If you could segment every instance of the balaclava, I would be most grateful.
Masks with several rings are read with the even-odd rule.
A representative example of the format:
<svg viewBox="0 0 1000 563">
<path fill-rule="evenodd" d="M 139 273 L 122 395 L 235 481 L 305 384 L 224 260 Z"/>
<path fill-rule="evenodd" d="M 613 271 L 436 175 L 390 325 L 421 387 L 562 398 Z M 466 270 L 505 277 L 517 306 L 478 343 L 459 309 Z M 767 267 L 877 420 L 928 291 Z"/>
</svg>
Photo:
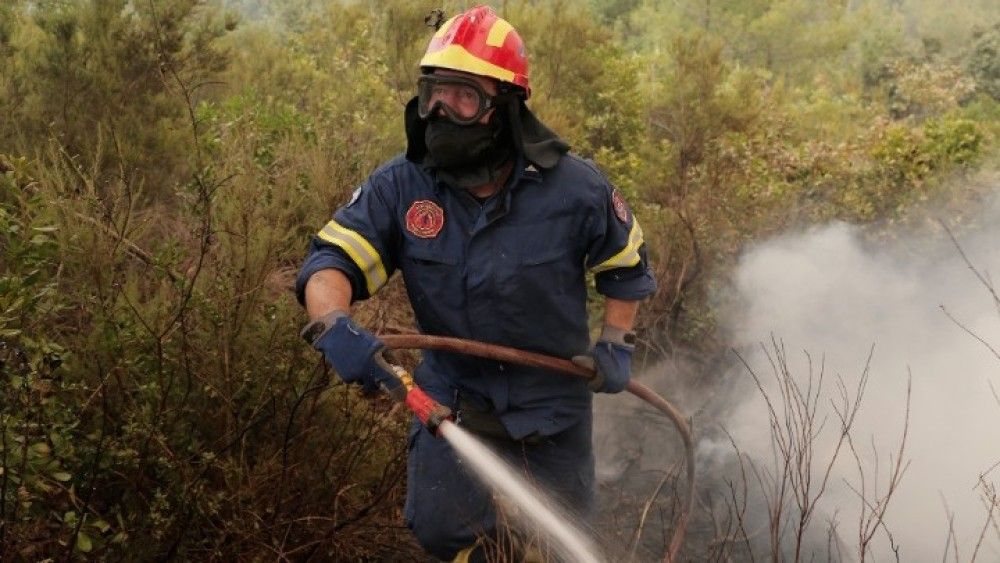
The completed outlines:
<svg viewBox="0 0 1000 563">
<path fill-rule="evenodd" d="M 521 154 L 527 162 L 543 169 L 552 168 L 569 149 L 569 145 L 537 119 L 520 98 L 510 97 L 498 105 L 489 123 L 463 126 L 453 123 L 445 117 L 419 118 L 417 110 L 418 99 L 414 96 L 405 107 L 404 118 L 408 144 L 406 158 L 434 171 L 441 180 L 454 187 L 469 188 L 493 181 L 507 162 Z"/>
<path fill-rule="evenodd" d="M 476 123 L 467 125 L 456 124 L 446 116 L 431 116 L 426 121 L 424 141 L 427 152 L 423 164 L 435 170 L 440 178 L 450 185 L 462 188 L 472 188 L 495 180 L 504 166 L 513 156 L 514 148 L 507 121 L 499 115 L 501 108 L 497 108 L 487 124 Z"/>
</svg>

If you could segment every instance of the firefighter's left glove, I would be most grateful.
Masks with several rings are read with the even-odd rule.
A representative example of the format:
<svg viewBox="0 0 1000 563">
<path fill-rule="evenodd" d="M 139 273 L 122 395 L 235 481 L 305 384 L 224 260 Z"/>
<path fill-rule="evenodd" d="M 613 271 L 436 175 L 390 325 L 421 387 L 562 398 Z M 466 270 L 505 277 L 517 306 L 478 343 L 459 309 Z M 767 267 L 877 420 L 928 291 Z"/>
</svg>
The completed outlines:
<svg viewBox="0 0 1000 563">
<path fill-rule="evenodd" d="M 595 371 L 595 376 L 589 381 L 589 387 L 592 391 L 607 393 L 618 393 L 625 389 L 630 379 L 631 358 L 634 351 L 635 334 L 622 329 L 605 325 L 600 337 L 589 355 L 572 357 L 572 362 Z"/>
<path fill-rule="evenodd" d="M 326 361 L 337 373 L 343 381 L 362 385 L 365 393 L 372 394 L 379 390 L 380 384 L 385 383 L 391 387 L 395 377 L 375 362 L 375 355 L 382 352 L 384 345 L 375 335 L 354 323 L 345 311 L 336 310 L 310 323 L 302 330 L 302 337 L 316 349 L 322 353 Z"/>
</svg>

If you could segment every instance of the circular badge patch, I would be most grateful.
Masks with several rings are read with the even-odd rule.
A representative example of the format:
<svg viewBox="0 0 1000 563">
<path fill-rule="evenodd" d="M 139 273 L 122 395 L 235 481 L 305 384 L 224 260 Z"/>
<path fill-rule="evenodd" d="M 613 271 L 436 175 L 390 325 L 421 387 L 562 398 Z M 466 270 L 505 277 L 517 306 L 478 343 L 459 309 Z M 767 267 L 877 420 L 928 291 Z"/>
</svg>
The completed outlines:
<svg viewBox="0 0 1000 563">
<path fill-rule="evenodd" d="M 432 201 L 426 200 L 420 200 L 414 202 L 407 211 L 406 216 L 406 227 L 409 232 L 420 238 L 433 238 L 437 236 L 443 227 L 444 219 L 444 213 L 442 208 Z"/>
<path fill-rule="evenodd" d="M 618 219 L 623 223 L 627 223 L 629 218 L 629 209 L 628 205 L 622 197 L 618 189 L 614 188 L 612 192 L 612 201 L 615 213 Z"/>
</svg>

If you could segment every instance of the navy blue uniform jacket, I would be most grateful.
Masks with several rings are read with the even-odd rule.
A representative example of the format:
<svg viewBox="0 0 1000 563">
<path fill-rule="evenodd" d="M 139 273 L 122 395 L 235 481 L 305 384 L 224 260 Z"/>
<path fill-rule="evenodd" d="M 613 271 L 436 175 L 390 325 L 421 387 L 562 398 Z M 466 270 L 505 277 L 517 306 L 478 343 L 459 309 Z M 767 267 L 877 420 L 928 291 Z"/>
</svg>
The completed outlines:
<svg viewBox="0 0 1000 563">
<path fill-rule="evenodd" d="M 569 358 L 589 350 L 586 271 L 594 272 L 597 292 L 612 298 L 637 301 L 655 291 L 655 282 L 648 268 L 642 230 L 620 195 L 590 162 L 567 153 L 549 170 L 517 165 L 506 188 L 482 204 L 465 191 L 448 187 L 419 165 L 398 156 L 376 170 L 313 239 L 295 286 L 301 302 L 307 279 L 318 270 L 335 267 L 351 279 L 354 300 L 366 299 L 382 287 L 396 270 L 401 271 L 420 330 L 426 334 L 466 338 Z M 429 350 L 414 375 L 417 384 L 441 402 L 454 408 L 458 394 L 475 407 L 496 412 L 514 439 L 531 434 L 554 435 L 580 420 L 583 411 L 590 408 L 590 393 L 582 380 L 533 368 Z"/>
</svg>

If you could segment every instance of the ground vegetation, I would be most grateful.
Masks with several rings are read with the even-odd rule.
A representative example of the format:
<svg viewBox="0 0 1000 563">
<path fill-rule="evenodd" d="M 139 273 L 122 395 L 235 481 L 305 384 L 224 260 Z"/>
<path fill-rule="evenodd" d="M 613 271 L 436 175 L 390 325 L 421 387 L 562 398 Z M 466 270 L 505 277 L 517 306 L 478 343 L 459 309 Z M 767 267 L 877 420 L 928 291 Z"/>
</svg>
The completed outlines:
<svg viewBox="0 0 1000 563">
<path fill-rule="evenodd" d="M 0 560 L 410 560 L 418 551 L 400 519 L 405 482 L 406 415 L 341 384 L 297 335 L 305 317 L 290 288 L 311 236 L 377 164 L 403 149 L 402 107 L 413 94 L 416 64 L 431 32 L 423 18 L 435 7 L 455 14 L 464 3 L 419 1 L 11 0 L 0 5 Z M 641 309 L 641 360 L 651 362 L 693 351 L 710 359 L 726 349 L 714 315 L 727 274 L 745 244 L 785 229 L 836 219 L 871 226 L 910 221 L 930 204 L 965 210 L 982 196 L 983 184 L 955 181 L 997 168 L 1000 127 L 999 15 L 985 0 L 942 8 L 930 1 L 805 1 L 504 0 L 493 4 L 518 27 L 531 51 L 534 110 L 625 192 L 644 228 L 660 289 Z M 358 319 L 379 333 L 413 330 L 404 292 L 397 278 L 378 298 L 359 306 Z M 792 480 L 807 521 L 811 492 Z M 796 434 L 787 455 L 809 451 Z M 692 548 L 720 555 L 718 545 L 706 541 Z"/>
</svg>

